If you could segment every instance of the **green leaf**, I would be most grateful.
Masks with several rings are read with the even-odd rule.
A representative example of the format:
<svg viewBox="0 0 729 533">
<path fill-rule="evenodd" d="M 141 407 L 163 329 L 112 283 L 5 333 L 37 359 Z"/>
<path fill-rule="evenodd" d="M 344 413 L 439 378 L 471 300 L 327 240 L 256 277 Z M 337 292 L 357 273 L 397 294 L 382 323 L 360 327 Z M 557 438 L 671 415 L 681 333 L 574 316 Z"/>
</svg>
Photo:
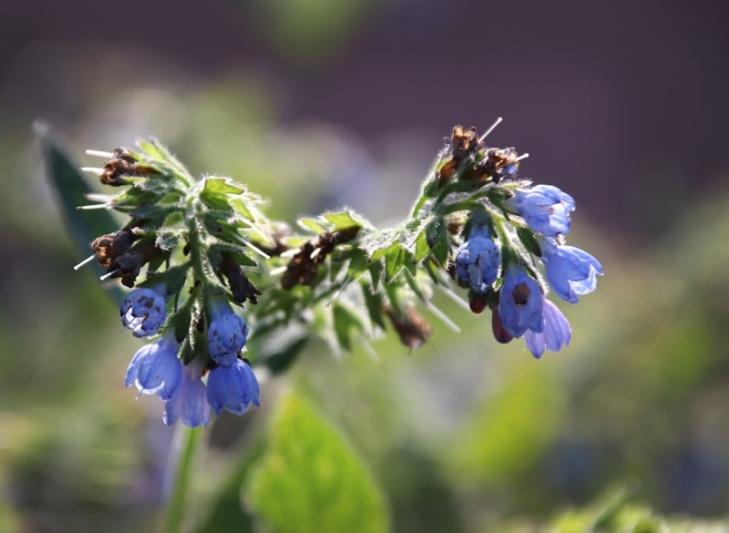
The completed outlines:
<svg viewBox="0 0 729 533">
<path fill-rule="evenodd" d="M 355 227 L 363 227 L 369 225 L 362 217 L 350 210 L 344 210 L 342 211 L 325 213 L 321 216 L 334 226 L 336 230 L 340 230 Z"/>
<path fill-rule="evenodd" d="M 373 290 L 377 290 L 381 276 L 383 268 L 382 262 L 378 260 L 373 262 L 369 264 L 369 270 L 372 281 Z"/>
<path fill-rule="evenodd" d="M 427 229 L 427 240 L 431 250 L 436 260 L 443 266 L 445 266 L 447 262 L 449 253 L 449 244 L 446 223 L 442 220 L 437 220 L 429 225 Z"/>
<path fill-rule="evenodd" d="M 317 234 L 323 233 L 327 231 L 325 227 L 321 225 L 321 223 L 314 218 L 308 217 L 302 217 L 297 222 L 302 228 Z"/>
<path fill-rule="evenodd" d="M 40 141 L 46 174 L 53 190 L 67 228 L 80 258 L 90 255 L 90 243 L 97 236 L 114 232 L 119 228 L 119 222 L 106 210 L 80 210 L 76 207 L 87 203 L 86 194 L 96 192 L 85 179 L 58 139 L 52 133 L 48 125 L 41 123 L 36 123 L 33 128 Z M 107 292 L 118 304 L 122 301 L 125 293 L 116 287 Z M 102 269 L 95 264 L 89 266 L 102 274 Z"/>
<path fill-rule="evenodd" d="M 265 448 L 262 442 L 254 445 L 253 449 L 247 452 L 240 460 L 214 497 L 204 520 L 193 530 L 197 533 L 220 533 L 234 529 L 236 533 L 252 533 L 256 532 L 254 519 L 242 504 L 240 496 L 241 486 L 262 455 Z"/>
<path fill-rule="evenodd" d="M 207 177 L 201 195 L 212 195 L 231 194 L 236 195 L 244 193 L 246 189 L 241 185 L 233 181 L 232 179 L 223 177 Z"/>
<path fill-rule="evenodd" d="M 252 472 L 244 492 L 244 497 L 256 516 L 268 526 L 268 531 L 284 533 L 382 533 L 389 531 L 388 510 L 385 501 L 370 472 L 352 447 L 334 426 L 327 422 L 308 401 L 294 391 L 281 398 L 272 418 L 269 445 L 258 468 Z"/>
<path fill-rule="evenodd" d="M 532 231 L 528 229 L 520 226 L 517 230 L 517 234 L 520 240 L 527 250 L 538 257 L 542 256 L 541 248 Z"/>
<path fill-rule="evenodd" d="M 359 317 L 346 307 L 340 304 L 335 304 L 333 308 L 333 312 L 334 328 L 337 339 L 342 348 L 349 351 L 352 349 L 352 329 L 359 332 L 363 332 L 363 324 Z"/>
<path fill-rule="evenodd" d="M 78 210 L 77 207 L 88 203 L 85 197 L 86 194 L 97 192 L 88 183 L 81 174 L 76 164 L 67 154 L 66 150 L 51 132 L 48 126 L 44 124 L 35 124 L 35 131 L 40 140 L 43 157 L 47 176 L 52 186 L 71 235 L 79 251 L 85 255 L 89 254 L 89 244 L 97 236 L 115 231 L 120 227 L 118 223 L 107 210 Z"/>
<path fill-rule="evenodd" d="M 414 259 L 416 263 L 420 263 L 424 259 L 427 257 L 430 252 L 430 247 L 428 244 L 427 236 L 427 232 L 424 228 L 419 234 L 416 240 L 415 245 Z"/>
<path fill-rule="evenodd" d="M 399 242 L 395 242 L 384 250 L 385 268 L 385 278 L 388 282 L 396 277 L 405 265 L 407 255 L 407 251 L 402 246 Z"/>
<path fill-rule="evenodd" d="M 369 316 L 372 323 L 384 330 L 386 329 L 383 311 L 383 298 L 381 294 L 373 291 L 371 286 L 366 283 L 362 283 L 361 286 Z"/>
<path fill-rule="evenodd" d="M 292 342 L 281 350 L 269 355 L 258 353 L 263 359 L 262 364 L 268 368 L 272 375 L 277 375 L 287 370 L 296 360 L 302 351 L 306 346 L 310 340 L 310 336 L 303 336 Z"/>
</svg>

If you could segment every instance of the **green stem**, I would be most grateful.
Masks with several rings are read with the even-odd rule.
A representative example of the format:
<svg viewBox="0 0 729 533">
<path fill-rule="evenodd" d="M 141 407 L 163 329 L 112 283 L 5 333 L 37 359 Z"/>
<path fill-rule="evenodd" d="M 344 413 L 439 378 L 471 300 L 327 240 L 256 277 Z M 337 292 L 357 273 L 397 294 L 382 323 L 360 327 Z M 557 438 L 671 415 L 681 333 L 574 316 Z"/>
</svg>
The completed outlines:
<svg viewBox="0 0 729 533">
<path fill-rule="evenodd" d="M 179 533 L 183 524 L 186 507 L 186 501 L 190 482 L 192 466 L 194 462 L 194 458 L 203 430 L 190 428 L 181 425 L 178 429 L 181 433 L 183 439 L 182 448 L 179 454 L 178 462 L 171 494 L 167 506 L 164 529 L 163 531 L 167 533 Z"/>
</svg>

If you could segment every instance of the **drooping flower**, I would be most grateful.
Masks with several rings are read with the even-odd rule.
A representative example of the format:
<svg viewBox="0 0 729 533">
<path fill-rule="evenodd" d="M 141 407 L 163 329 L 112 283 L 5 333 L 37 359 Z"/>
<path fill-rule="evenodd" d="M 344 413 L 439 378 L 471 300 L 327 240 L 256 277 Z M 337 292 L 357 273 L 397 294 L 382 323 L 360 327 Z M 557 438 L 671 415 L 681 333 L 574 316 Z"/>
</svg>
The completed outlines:
<svg viewBox="0 0 729 533">
<path fill-rule="evenodd" d="M 539 242 L 542 252 L 542 258 L 545 268 L 546 277 L 550 285 L 557 295 L 564 300 L 574 304 L 578 301 L 578 297 L 594 291 L 597 285 L 597 275 L 603 275 L 603 268 L 599 261 L 587 252 L 575 247 L 557 244 L 554 240 L 547 238 L 541 238 Z"/>
<path fill-rule="evenodd" d="M 209 303 L 211 322 L 208 331 L 208 348 L 210 356 L 218 365 L 229 367 L 237 360 L 238 355 L 245 345 L 248 333 L 247 324 L 240 316 L 236 315 L 224 298 L 214 298 Z"/>
<path fill-rule="evenodd" d="M 210 372 L 207 383 L 207 399 L 214 412 L 219 415 L 223 409 L 238 415 L 245 413 L 253 405 L 259 405 L 259 384 L 250 366 L 238 358 L 230 367 L 218 366 Z"/>
<path fill-rule="evenodd" d="M 208 424 L 210 418 L 211 410 L 206 398 L 206 388 L 201 379 L 204 372 L 203 364 L 198 360 L 193 360 L 183 368 L 181 381 L 171 397 L 165 403 L 163 420 L 165 424 L 169 425 L 174 423 L 179 419 L 186 425 L 192 428 Z"/>
<path fill-rule="evenodd" d="M 468 238 L 458 249 L 456 253 L 456 275 L 459 281 L 470 286 L 473 291 L 480 294 L 485 293 L 497 278 L 501 257 L 499 248 L 490 237 L 489 230 L 486 226 L 479 226 L 472 230 Z"/>
<path fill-rule="evenodd" d="M 573 198 L 556 187 L 548 185 L 538 185 L 528 189 L 517 189 L 513 197 L 505 201 L 506 207 L 523 218 L 529 227 L 533 230 L 547 236 L 554 237 L 568 234 L 571 225 L 570 214 L 575 208 L 575 203 Z"/>
<path fill-rule="evenodd" d="M 164 322 L 166 315 L 166 306 L 163 294 L 165 286 L 161 286 L 155 289 L 147 288 L 138 288 L 130 292 L 123 301 L 120 307 L 120 315 L 122 323 L 125 328 L 130 329 L 135 337 L 145 337 L 155 334 Z"/>
<path fill-rule="evenodd" d="M 529 330 L 525 333 L 524 338 L 526 345 L 533 355 L 538 359 L 544 353 L 545 349 L 555 352 L 570 344 L 572 333 L 572 329 L 567 319 L 557 306 L 548 299 L 543 298 L 543 328 L 541 332 L 537 332 Z"/>
<path fill-rule="evenodd" d="M 498 310 L 502 326 L 511 336 L 516 338 L 521 337 L 528 329 L 540 333 L 543 327 L 543 301 L 541 288 L 534 278 L 528 275 L 523 266 L 519 265 L 512 265 L 507 270 L 500 292 L 499 306 Z"/>
<path fill-rule="evenodd" d="M 125 387 L 135 385 L 141 394 L 157 394 L 162 400 L 168 400 L 176 391 L 180 383 L 182 372 L 182 364 L 177 356 L 179 346 L 172 331 L 154 343 L 145 345 L 136 352 L 127 370 L 125 381 Z"/>
</svg>

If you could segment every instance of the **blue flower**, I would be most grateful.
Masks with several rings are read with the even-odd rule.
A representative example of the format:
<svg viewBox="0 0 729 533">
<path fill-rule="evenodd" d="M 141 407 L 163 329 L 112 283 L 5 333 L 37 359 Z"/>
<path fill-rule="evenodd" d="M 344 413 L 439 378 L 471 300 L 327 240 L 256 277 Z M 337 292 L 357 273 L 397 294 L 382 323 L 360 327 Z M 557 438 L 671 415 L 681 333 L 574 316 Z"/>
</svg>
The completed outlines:
<svg viewBox="0 0 729 533">
<path fill-rule="evenodd" d="M 573 198 L 556 187 L 547 185 L 540 185 L 524 190 L 515 190 L 515 196 L 505 201 L 506 207 L 523 217 L 529 227 L 535 231 L 551 237 L 555 237 L 561 234 L 566 235 L 570 230 L 571 221 L 570 214 L 575 208 L 575 203 Z"/>
<path fill-rule="evenodd" d="M 469 238 L 459 247 L 456 253 L 456 275 L 461 283 L 467 283 L 475 293 L 485 293 L 497 278 L 501 258 L 499 248 L 490 237 L 488 227 L 480 226 L 471 231 Z"/>
<path fill-rule="evenodd" d="M 212 319 L 208 331 L 208 348 L 210 356 L 219 365 L 228 367 L 232 365 L 247 342 L 248 329 L 245 321 L 233 312 L 226 300 L 219 298 L 209 301 L 209 307 Z"/>
<path fill-rule="evenodd" d="M 259 405 L 259 384 L 250 366 L 244 361 L 237 359 L 234 364 L 228 367 L 219 366 L 212 370 L 208 378 L 207 387 L 207 399 L 214 412 L 219 415 L 224 408 L 232 413 L 240 415 L 247 411 L 253 405 Z"/>
<path fill-rule="evenodd" d="M 161 399 L 166 400 L 170 398 L 178 388 L 181 379 L 182 365 L 177 355 L 179 346 L 171 332 L 154 343 L 146 345 L 139 349 L 134 356 L 127 370 L 125 381 L 125 387 L 135 385 L 141 394 L 157 394 Z"/>
<path fill-rule="evenodd" d="M 206 398 L 206 389 L 201 379 L 204 371 L 203 365 L 199 361 L 195 360 L 184 367 L 181 383 L 176 389 L 170 399 L 165 402 L 163 421 L 166 425 L 174 424 L 179 418 L 186 425 L 192 428 L 208 424 L 210 418 L 211 410 Z"/>
<path fill-rule="evenodd" d="M 543 297 L 543 328 L 541 332 L 537 332 L 529 330 L 525 334 L 524 338 L 526 345 L 533 355 L 538 359 L 544 353 L 545 349 L 556 352 L 569 344 L 572 336 L 572 330 L 568 321 L 564 315 L 557 306 L 547 299 Z"/>
<path fill-rule="evenodd" d="M 522 265 L 512 265 L 507 269 L 503 284 L 500 291 L 499 308 L 499 315 L 504 329 L 512 336 L 516 338 L 521 337 L 528 329 L 540 333 L 543 328 L 543 301 L 541 288 L 534 278 L 530 277 Z"/>
<path fill-rule="evenodd" d="M 164 297 L 161 293 L 164 289 L 160 291 L 148 288 L 139 288 L 130 292 L 123 301 L 120 307 L 120 314 L 122 323 L 124 327 L 130 329 L 135 337 L 144 337 L 152 335 L 156 333 L 164 322 L 166 315 L 166 306 Z"/>
<path fill-rule="evenodd" d="M 575 247 L 564 245 L 559 245 L 551 239 L 541 238 L 540 244 L 546 277 L 551 287 L 560 298 L 571 303 L 576 303 L 579 296 L 587 294 L 595 290 L 597 283 L 597 275 L 603 275 L 603 268 L 599 261 L 587 252 Z"/>
</svg>

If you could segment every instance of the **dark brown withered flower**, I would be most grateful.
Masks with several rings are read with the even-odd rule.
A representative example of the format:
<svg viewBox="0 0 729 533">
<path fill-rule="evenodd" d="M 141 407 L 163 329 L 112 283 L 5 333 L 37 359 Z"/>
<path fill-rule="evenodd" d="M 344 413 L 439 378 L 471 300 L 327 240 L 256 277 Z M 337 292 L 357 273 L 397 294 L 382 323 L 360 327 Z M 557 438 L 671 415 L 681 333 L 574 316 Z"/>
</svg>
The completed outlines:
<svg viewBox="0 0 729 533">
<path fill-rule="evenodd" d="M 98 237 L 91 242 L 91 247 L 100 266 L 107 269 L 115 262 L 117 258 L 129 250 L 135 238 L 130 230 L 125 229 Z"/>
<path fill-rule="evenodd" d="M 490 176 L 497 182 L 502 179 L 510 177 L 517 172 L 519 159 L 515 148 L 491 148 L 487 150 L 485 159 L 479 166 L 485 176 Z"/>
<path fill-rule="evenodd" d="M 318 268 L 337 245 L 344 244 L 355 238 L 360 229 L 357 225 L 333 232 L 324 232 L 314 239 L 304 243 L 290 261 L 282 277 L 281 284 L 283 288 L 288 290 L 299 284 L 311 284 L 315 277 Z"/>
<path fill-rule="evenodd" d="M 122 148 L 117 148 L 113 150 L 113 157 L 105 163 L 103 171 L 100 176 L 100 180 L 102 184 L 113 186 L 120 186 L 128 184 L 123 176 L 146 176 L 153 172 L 151 168 L 138 162 L 128 151 Z"/>
<path fill-rule="evenodd" d="M 240 266 L 231 255 L 223 253 L 220 268 L 221 271 L 227 280 L 233 296 L 234 301 L 242 304 L 247 300 L 254 304 L 258 302 L 258 297 L 261 293 L 250 281 Z"/>
<path fill-rule="evenodd" d="M 386 315 L 399 336 L 401 343 L 412 350 L 416 349 L 423 345 L 432 334 L 432 327 L 428 321 L 414 308 L 410 307 L 406 308 L 402 316 L 389 306 L 385 305 L 382 310 Z"/>
</svg>

